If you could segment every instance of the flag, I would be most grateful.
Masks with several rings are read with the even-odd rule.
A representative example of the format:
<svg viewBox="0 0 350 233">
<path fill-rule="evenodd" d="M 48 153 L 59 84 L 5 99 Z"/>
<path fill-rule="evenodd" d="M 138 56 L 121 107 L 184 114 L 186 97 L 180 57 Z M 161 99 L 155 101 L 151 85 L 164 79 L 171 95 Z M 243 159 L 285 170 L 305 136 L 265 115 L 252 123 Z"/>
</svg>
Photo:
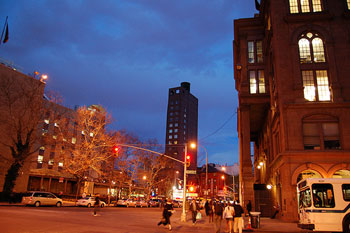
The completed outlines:
<svg viewBox="0 0 350 233">
<path fill-rule="evenodd" d="M 260 11 L 260 2 L 259 4 L 258 0 L 255 0 L 255 6 L 256 10 Z"/>
<path fill-rule="evenodd" d="M 3 42 L 4 43 L 6 43 L 8 41 L 9 37 L 8 24 L 6 26 L 5 36 Z"/>
</svg>

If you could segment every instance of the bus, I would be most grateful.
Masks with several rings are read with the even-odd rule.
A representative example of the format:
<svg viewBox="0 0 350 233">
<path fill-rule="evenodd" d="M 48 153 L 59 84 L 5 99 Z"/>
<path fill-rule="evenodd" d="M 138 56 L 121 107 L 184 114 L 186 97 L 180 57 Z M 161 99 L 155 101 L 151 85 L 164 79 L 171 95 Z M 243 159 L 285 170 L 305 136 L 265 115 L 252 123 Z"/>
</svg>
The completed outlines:
<svg viewBox="0 0 350 233">
<path fill-rule="evenodd" d="M 298 182 L 297 186 L 298 206 L 299 220 L 298 227 L 304 229 L 315 231 L 328 231 L 350 233 L 350 178 L 309 178 Z"/>
</svg>

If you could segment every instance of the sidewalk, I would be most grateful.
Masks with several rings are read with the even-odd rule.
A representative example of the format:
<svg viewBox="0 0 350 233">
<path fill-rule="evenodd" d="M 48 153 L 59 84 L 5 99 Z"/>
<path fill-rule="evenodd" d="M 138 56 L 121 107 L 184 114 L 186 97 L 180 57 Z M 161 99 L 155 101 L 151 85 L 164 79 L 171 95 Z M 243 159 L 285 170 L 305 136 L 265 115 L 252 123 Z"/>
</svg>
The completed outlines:
<svg viewBox="0 0 350 233">
<path fill-rule="evenodd" d="M 264 218 L 260 218 L 260 228 L 258 229 L 252 229 L 255 231 L 259 231 L 278 232 L 304 232 L 304 231 L 297 227 L 297 223 L 293 222 L 283 222 L 282 220 L 276 219 L 266 218 L 262 217 Z M 248 222 L 248 218 L 246 218 L 245 221 L 246 224 Z"/>
</svg>

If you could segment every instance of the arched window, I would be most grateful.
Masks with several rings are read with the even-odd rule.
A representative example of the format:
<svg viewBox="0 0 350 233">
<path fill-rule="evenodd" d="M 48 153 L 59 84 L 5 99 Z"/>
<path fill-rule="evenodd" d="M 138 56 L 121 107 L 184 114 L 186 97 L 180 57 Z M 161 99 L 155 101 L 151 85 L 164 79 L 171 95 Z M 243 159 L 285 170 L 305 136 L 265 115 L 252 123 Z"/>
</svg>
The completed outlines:
<svg viewBox="0 0 350 233">
<path fill-rule="evenodd" d="M 304 91 L 304 98 L 308 101 L 331 101 L 331 93 L 328 76 L 328 72 L 325 68 L 326 61 L 325 50 L 324 42 L 318 34 L 313 32 L 306 32 L 301 35 L 298 42 L 299 54 L 299 59 L 301 66 L 301 71 L 303 83 Z M 324 64 L 321 68 L 320 64 Z"/>
<path fill-rule="evenodd" d="M 321 39 L 317 33 L 316 33 L 309 32 L 302 34 L 298 42 L 299 49 L 300 63 L 322 63 L 326 61 L 325 58 L 324 44 L 322 39 Z"/>
<path fill-rule="evenodd" d="M 323 5 L 321 0 L 289 0 L 289 4 L 290 12 L 291 14 L 300 13 L 319 12 L 323 11 Z"/>
</svg>

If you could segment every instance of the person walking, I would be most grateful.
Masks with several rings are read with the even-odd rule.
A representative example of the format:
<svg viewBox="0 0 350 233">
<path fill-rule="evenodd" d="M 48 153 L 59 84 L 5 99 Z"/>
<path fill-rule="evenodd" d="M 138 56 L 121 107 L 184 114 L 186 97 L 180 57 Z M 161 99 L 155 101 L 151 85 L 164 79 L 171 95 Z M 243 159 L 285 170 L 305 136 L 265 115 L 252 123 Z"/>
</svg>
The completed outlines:
<svg viewBox="0 0 350 233">
<path fill-rule="evenodd" d="M 170 232 L 172 230 L 171 221 L 170 223 L 170 218 L 173 212 L 174 211 L 172 202 L 170 198 L 169 197 L 164 205 L 164 206 L 162 214 L 162 220 L 156 225 L 160 226 L 162 223 L 165 227 L 167 224 Z"/>
<path fill-rule="evenodd" d="M 218 200 L 215 200 L 214 204 L 213 205 L 214 219 L 215 231 L 216 233 L 220 233 L 222 219 L 223 211 L 223 207 L 222 203 Z"/>
<path fill-rule="evenodd" d="M 223 215 L 224 219 L 226 219 L 227 227 L 227 232 L 232 233 L 233 231 L 233 219 L 235 215 L 233 204 L 229 203 L 228 203 L 224 210 Z"/>
<path fill-rule="evenodd" d="M 250 213 L 252 209 L 252 205 L 250 200 L 249 200 L 246 206 L 247 212 L 248 210 L 248 214 L 250 217 Z"/>
<path fill-rule="evenodd" d="M 100 205 L 100 199 L 98 195 L 97 194 L 95 198 L 94 209 L 94 216 L 97 216 L 98 209 Z"/>
<path fill-rule="evenodd" d="M 190 210 L 192 213 L 192 219 L 193 225 L 195 225 L 197 220 L 197 218 L 196 220 L 197 214 L 199 210 L 199 206 L 195 199 L 194 198 L 191 202 L 190 206 Z"/>
<path fill-rule="evenodd" d="M 233 204 L 234 210 L 234 232 L 237 233 L 242 233 L 242 225 L 243 218 L 242 220 L 242 215 L 244 212 L 244 211 L 241 205 L 236 201 L 234 205 Z"/>
<path fill-rule="evenodd" d="M 212 216 L 214 216 L 213 205 L 213 200 L 210 200 L 209 205 L 209 223 L 214 221 L 214 217 Z"/>
<path fill-rule="evenodd" d="M 209 207 L 209 203 L 207 199 L 204 206 L 205 210 L 206 216 L 209 216 L 209 212 L 210 208 Z"/>
</svg>

